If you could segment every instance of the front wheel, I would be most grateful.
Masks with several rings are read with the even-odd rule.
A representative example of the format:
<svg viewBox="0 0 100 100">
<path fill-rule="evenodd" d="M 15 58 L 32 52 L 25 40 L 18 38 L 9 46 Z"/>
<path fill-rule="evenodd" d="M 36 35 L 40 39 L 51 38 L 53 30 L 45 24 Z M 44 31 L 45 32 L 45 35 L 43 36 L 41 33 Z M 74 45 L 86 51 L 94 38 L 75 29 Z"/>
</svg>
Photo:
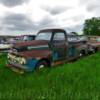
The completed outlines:
<svg viewBox="0 0 100 100">
<path fill-rule="evenodd" d="M 41 69 L 48 66 L 47 62 L 45 61 L 39 61 L 36 66 L 36 69 Z"/>
</svg>

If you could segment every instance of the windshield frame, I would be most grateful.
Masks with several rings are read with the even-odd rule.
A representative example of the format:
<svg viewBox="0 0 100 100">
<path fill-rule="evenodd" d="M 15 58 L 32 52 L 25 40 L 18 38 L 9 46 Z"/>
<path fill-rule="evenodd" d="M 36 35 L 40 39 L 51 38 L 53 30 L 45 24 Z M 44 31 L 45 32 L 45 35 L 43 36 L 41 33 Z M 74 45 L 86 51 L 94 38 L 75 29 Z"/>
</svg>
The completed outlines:
<svg viewBox="0 0 100 100">
<path fill-rule="evenodd" d="M 52 37 L 52 32 L 48 31 L 46 32 L 39 32 L 35 38 L 35 40 L 40 40 L 51 41 Z M 42 39 L 37 39 L 37 38 L 40 34 L 44 34 L 42 33 L 47 34 L 49 34 L 47 35 L 51 38 L 48 39 L 46 38 L 47 39 L 43 38 L 45 39 L 40 38 Z"/>
</svg>

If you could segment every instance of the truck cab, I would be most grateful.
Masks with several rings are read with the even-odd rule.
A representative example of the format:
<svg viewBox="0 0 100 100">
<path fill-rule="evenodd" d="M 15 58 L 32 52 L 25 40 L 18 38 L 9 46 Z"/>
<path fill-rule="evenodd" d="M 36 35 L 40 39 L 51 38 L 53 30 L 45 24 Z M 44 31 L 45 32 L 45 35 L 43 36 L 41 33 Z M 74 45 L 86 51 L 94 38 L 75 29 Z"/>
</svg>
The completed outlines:
<svg viewBox="0 0 100 100">
<path fill-rule="evenodd" d="M 68 42 L 68 39 L 66 31 L 62 29 L 43 29 L 45 30 L 41 30 L 38 32 L 36 37 L 35 40 L 31 41 L 29 41 L 18 43 L 14 45 L 11 52 L 9 53 L 8 54 L 8 62 L 7 66 L 11 68 L 22 69 L 20 70 L 29 71 L 33 71 L 35 69 L 39 69 L 45 67 L 53 66 L 64 63 L 65 62 L 71 60 L 76 59 L 80 56 L 81 44 L 77 43 L 71 44 L 73 43 Z"/>
</svg>

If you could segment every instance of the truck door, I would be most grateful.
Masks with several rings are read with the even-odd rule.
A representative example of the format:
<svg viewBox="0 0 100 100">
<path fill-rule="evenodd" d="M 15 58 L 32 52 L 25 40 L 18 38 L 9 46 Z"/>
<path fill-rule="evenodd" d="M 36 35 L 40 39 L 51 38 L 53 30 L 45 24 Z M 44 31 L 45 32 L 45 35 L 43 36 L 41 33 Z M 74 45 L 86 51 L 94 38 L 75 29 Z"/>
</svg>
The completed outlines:
<svg viewBox="0 0 100 100">
<path fill-rule="evenodd" d="M 53 50 L 54 54 L 53 52 L 54 60 L 55 61 L 60 60 L 64 60 L 66 57 L 67 45 L 66 38 L 66 34 L 63 32 L 55 32 L 53 38 L 53 44 L 52 42 L 53 48 Z"/>
<path fill-rule="evenodd" d="M 67 55 L 68 60 L 69 59 L 75 57 L 78 55 L 78 52 L 75 45 L 69 43 Z"/>
</svg>

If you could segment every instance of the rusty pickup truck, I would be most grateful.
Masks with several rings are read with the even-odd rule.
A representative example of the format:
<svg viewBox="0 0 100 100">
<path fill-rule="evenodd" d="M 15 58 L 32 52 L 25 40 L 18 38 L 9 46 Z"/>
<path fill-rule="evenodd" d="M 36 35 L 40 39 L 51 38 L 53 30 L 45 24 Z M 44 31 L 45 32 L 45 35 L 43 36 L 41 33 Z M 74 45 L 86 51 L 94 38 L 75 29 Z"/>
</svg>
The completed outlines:
<svg viewBox="0 0 100 100">
<path fill-rule="evenodd" d="M 53 66 L 64 63 L 68 61 L 76 59 L 81 56 L 82 56 L 83 53 L 87 53 L 87 44 L 85 40 L 84 41 L 80 40 L 76 37 L 77 38 L 72 38 L 71 36 L 67 34 L 65 30 L 61 29 L 44 29 L 39 31 L 35 39 L 36 40 L 23 42 L 19 43 L 16 43 L 13 47 L 11 52 L 9 54 L 8 52 L 7 61 L 7 66 L 13 69 L 15 69 L 23 71 L 33 71 L 35 69 L 39 69 L 45 67 Z"/>
</svg>

